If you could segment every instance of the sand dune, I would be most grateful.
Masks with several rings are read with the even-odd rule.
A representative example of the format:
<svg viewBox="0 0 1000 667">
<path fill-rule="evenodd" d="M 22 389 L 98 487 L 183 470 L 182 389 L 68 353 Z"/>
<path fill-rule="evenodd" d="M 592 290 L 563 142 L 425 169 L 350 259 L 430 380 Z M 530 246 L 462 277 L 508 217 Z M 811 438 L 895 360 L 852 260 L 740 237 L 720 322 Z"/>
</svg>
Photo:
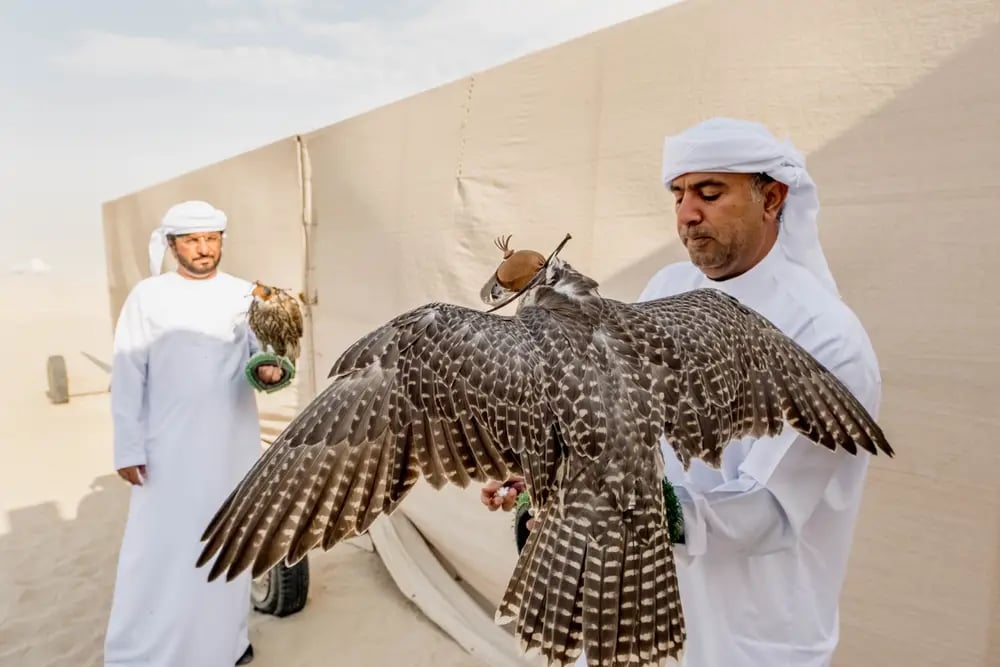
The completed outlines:
<svg viewBox="0 0 1000 667">
<path fill-rule="evenodd" d="M 0 277 L 0 308 L 4 314 L 4 326 L 0 328 L 0 349 L 14 353 L 4 363 L 8 380 L 0 389 L 0 591 L 0 667 L 101 666 L 103 638 L 111 597 L 117 551 L 124 523 L 128 491 L 111 469 L 111 427 L 108 408 L 107 373 L 81 352 L 101 360 L 109 358 L 110 324 L 102 283 L 69 284 L 51 275 Z M 301 613 L 282 619 L 253 613 L 250 632 L 257 654 L 255 667 L 327 665 L 433 665 L 437 667 L 475 666 L 478 661 L 464 652 L 401 595 L 364 537 L 325 553 L 314 552 L 310 558 L 312 578 L 309 603 Z M 68 404 L 51 405 L 45 395 L 45 360 L 50 353 L 66 356 L 72 397 Z"/>
</svg>

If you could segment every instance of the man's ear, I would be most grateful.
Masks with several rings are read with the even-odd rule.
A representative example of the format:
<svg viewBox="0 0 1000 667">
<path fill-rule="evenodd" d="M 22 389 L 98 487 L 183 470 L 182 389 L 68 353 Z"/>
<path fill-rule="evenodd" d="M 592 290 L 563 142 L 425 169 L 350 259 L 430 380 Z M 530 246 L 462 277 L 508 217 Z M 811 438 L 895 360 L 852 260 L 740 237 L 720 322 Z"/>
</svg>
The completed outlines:
<svg viewBox="0 0 1000 667">
<path fill-rule="evenodd" d="M 777 220 L 788 194 L 788 188 L 787 184 L 777 181 L 772 181 L 764 186 L 763 190 L 764 196 L 764 213 L 768 221 Z"/>
</svg>

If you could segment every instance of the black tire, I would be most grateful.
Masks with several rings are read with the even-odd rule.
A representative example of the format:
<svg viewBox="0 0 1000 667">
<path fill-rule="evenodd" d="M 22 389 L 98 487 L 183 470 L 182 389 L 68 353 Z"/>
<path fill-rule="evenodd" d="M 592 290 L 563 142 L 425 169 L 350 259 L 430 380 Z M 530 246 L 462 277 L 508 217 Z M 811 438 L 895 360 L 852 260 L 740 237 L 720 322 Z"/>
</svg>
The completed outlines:
<svg viewBox="0 0 1000 667">
<path fill-rule="evenodd" d="M 54 355 L 47 358 L 47 372 L 48 388 L 47 395 L 51 403 L 56 404 L 64 404 L 69 402 L 68 376 L 64 357 L 60 355 Z"/>
<path fill-rule="evenodd" d="M 529 505 L 524 505 L 516 510 L 515 519 L 515 538 L 518 554 L 522 551 L 531 532 L 527 529 L 527 522 L 532 518 L 529 513 Z"/>
<path fill-rule="evenodd" d="M 283 617 L 299 612 L 305 605 L 308 597 L 309 579 L 308 556 L 289 568 L 282 561 L 252 583 L 251 598 L 254 609 L 262 613 Z"/>
</svg>

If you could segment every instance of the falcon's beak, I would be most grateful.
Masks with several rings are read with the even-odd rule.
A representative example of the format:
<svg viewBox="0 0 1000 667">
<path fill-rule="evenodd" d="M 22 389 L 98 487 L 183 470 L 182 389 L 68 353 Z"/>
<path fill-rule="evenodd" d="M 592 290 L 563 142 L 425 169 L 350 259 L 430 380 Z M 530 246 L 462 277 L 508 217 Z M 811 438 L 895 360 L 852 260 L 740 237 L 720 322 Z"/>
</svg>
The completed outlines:
<svg viewBox="0 0 1000 667">
<path fill-rule="evenodd" d="M 269 299 L 272 294 L 272 290 L 269 286 L 258 283 L 255 283 L 255 288 L 251 291 L 255 301 L 264 301 Z"/>
<path fill-rule="evenodd" d="M 506 289 L 499 284 L 496 274 L 494 274 L 483 286 L 480 293 L 480 297 L 484 304 L 491 306 L 503 299 L 508 292 Z"/>
</svg>

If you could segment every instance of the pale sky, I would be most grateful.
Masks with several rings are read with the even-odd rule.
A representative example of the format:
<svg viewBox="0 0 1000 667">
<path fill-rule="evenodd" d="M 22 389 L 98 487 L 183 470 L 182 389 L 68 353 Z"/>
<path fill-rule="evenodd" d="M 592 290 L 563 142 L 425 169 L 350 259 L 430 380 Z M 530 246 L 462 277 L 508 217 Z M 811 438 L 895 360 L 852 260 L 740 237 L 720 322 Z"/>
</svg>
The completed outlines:
<svg viewBox="0 0 1000 667">
<path fill-rule="evenodd" d="M 5 232 L 0 247 L 0 274 L 38 258 L 58 273 L 104 274 L 100 220 L 100 203 L 298 132 L 309 131 L 537 50 L 673 4 L 675 0 L 125 0 L 0 0 L 0 227 Z"/>
</svg>

